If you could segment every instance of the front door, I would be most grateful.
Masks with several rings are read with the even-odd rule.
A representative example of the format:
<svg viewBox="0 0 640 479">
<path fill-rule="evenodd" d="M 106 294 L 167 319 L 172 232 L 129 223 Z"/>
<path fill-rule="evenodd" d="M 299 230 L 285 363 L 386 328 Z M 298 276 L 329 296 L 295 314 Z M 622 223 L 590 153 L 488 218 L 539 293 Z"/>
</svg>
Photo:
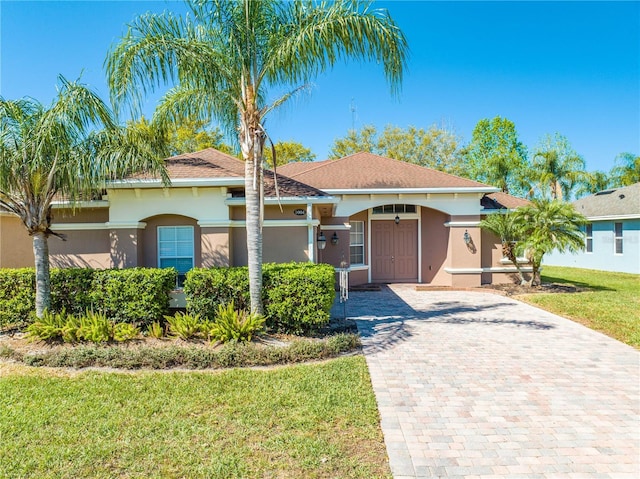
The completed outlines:
<svg viewBox="0 0 640 479">
<path fill-rule="evenodd" d="M 377 220 L 371 222 L 372 228 L 372 281 L 379 282 L 417 282 L 417 220 L 401 220 L 398 225 L 392 220 Z"/>
</svg>

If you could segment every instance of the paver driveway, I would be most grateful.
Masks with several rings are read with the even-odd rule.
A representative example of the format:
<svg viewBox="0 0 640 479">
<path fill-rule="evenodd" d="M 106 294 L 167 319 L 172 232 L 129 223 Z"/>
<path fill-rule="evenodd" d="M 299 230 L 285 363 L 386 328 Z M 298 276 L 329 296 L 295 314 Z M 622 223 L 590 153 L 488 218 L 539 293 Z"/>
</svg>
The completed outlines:
<svg viewBox="0 0 640 479">
<path fill-rule="evenodd" d="M 464 292 L 418 292 L 410 285 L 394 285 L 379 292 L 351 293 L 346 315 L 357 320 L 380 411 L 382 427 L 394 478 L 536 478 L 640 478 L 640 353 L 634 349 L 573 322 L 508 298 L 488 293 Z"/>
</svg>

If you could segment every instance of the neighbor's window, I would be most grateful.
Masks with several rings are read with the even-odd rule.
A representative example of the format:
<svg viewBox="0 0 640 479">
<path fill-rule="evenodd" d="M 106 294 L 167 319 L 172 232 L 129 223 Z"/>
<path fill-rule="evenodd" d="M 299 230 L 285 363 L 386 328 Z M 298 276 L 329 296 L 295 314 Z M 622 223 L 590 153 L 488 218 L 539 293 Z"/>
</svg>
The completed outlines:
<svg viewBox="0 0 640 479">
<path fill-rule="evenodd" d="M 359 265 L 364 264 L 364 221 L 351 221 L 350 240 L 350 265 Z"/>
<path fill-rule="evenodd" d="M 585 237 L 586 243 L 586 252 L 588 253 L 592 253 L 593 251 L 593 225 L 590 223 L 586 225 L 586 239 Z"/>
<path fill-rule="evenodd" d="M 617 254 L 623 254 L 623 223 L 614 223 L 614 230 L 615 252 Z"/>
<path fill-rule="evenodd" d="M 165 268 L 174 267 L 178 272 L 177 286 L 182 288 L 186 274 L 194 265 L 194 230 L 193 226 L 158 226 L 158 262 L 160 268 Z"/>
</svg>

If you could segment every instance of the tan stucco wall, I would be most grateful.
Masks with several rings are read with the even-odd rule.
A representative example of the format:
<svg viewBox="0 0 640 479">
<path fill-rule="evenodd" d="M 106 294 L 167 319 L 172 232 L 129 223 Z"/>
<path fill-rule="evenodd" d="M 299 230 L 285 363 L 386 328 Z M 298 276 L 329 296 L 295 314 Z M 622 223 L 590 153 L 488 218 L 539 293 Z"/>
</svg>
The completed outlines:
<svg viewBox="0 0 640 479">
<path fill-rule="evenodd" d="M 231 228 L 231 266 L 246 266 L 248 263 L 248 259 L 246 241 L 246 228 Z"/>
<path fill-rule="evenodd" d="M 450 219 L 447 214 L 439 211 L 427 208 L 421 208 L 421 223 L 422 255 L 421 274 L 423 283 L 441 286 L 451 285 L 451 276 L 443 270 L 448 266 L 448 249 L 450 229 L 443 225 Z"/>
<path fill-rule="evenodd" d="M 78 208 L 74 210 L 65 208 L 53 208 L 53 228 L 55 231 L 55 223 L 105 223 L 109 221 L 109 208 Z"/>
<path fill-rule="evenodd" d="M 98 269 L 109 268 L 113 266 L 110 249 L 110 239 L 109 230 L 79 230 L 75 231 L 69 230 L 63 232 L 66 236 L 66 241 L 63 241 L 56 237 L 49 237 L 50 263 L 52 267 L 60 268 L 69 267 L 88 267 Z M 55 231 L 55 224 L 53 228 Z"/>
<path fill-rule="evenodd" d="M 142 250 L 141 255 L 140 266 L 151 267 L 158 267 L 157 234 L 157 230 L 158 226 L 194 226 L 194 267 L 201 267 L 201 229 L 197 224 L 197 220 L 185 216 L 175 215 L 159 215 L 153 217 L 144 219 L 143 222 L 146 223 L 146 227 L 140 231 Z"/>
<path fill-rule="evenodd" d="M 228 227 L 214 228 L 201 228 L 201 263 L 202 267 L 229 266 L 231 257 L 230 246 L 230 236 Z"/>
<path fill-rule="evenodd" d="M 34 262 L 32 240 L 21 221 L 16 217 L 2 214 L 0 217 L 0 267 L 5 268 L 11 268 L 34 267 Z"/>
<path fill-rule="evenodd" d="M 450 230 L 448 249 L 448 256 L 450 259 L 449 267 L 453 269 L 467 269 L 465 268 L 480 269 L 482 266 L 482 255 L 481 248 L 482 236 L 480 226 L 450 226 Z M 464 287 L 480 286 L 482 277 L 482 273 L 479 272 L 475 273 L 452 273 L 451 286 Z M 480 215 L 460 215 L 450 217 L 451 223 L 462 222 L 480 222 Z M 466 230 L 472 239 L 469 245 L 465 244 L 463 237 Z"/>
<path fill-rule="evenodd" d="M 348 264 L 350 260 L 350 232 L 344 228 L 345 223 L 347 224 L 352 220 L 356 220 L 365 221 L 365 237 L 366 235 L 366 224 L 367 212 L 365 211 L 350 218 L 344 217 L 325 217 L 321 218 L 322 231 L 326 238 L 327 242 L 324 250 L 317 250 L 317 254 L 318 262 L 330 264 L 338 268 L 343 260 Z M 330 242 L 335 232 L 338 238 L 338 244 L 334 245 Z M 316 239 L 320 231 L 315 230 Z M 342 229 L 333 228 L 332 225 L 333 225 Z M 365 239 L 365 251 L 366 249 L 366 237 Z M 366 260 L 366 250 L 365 252 L 365 262 Z"/>
<path fill-rule="evenodd" d="M 113 267 L 120 268 L 143 266 L 141 262 L 140 245 L 140 238 L 142 230 L 133 228 L 117 229 L 109 230 L 111 263 Z"/>
<path fill-rule="evenodd" d="M 263 229 L 263 262 L 288 262 L 293 261 L 304 262 L 309 261 L 308 250 L 308 238 L 307 227 L 269 227 Z"/>
</svg>

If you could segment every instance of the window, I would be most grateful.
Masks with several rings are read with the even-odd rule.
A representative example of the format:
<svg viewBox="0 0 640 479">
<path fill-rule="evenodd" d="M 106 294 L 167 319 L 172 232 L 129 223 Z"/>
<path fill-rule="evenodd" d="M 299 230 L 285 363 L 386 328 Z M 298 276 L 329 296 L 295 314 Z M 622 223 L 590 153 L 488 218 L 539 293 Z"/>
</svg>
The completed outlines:
<svg viewBox="0 0 640 479">
<path fill-rule="evenodd" d="M 416 213 L 416 205 L 395 204 L 393 205 L 388 205 L 378 206 L 373 208 L 373 214 L 387 214 L 410 213 Z"/>
<path fill-rule="evenodd" d="M 351 221 L 350 240 L 350 265 L 359 265 L 364 264 L 364 221 Z"/>
<path fill-rule="evenodd" d="M 585 237 L 586 243 L 586 252 L 588 253 L 592 253 L 593 251 L 593 225 L 590 223 L 586 225 L 586 239 Z"/>
<path fill-rule="evenodd" d="M 615 253 L 617 254 L 623 254 L 623 223 L 614 223 L 614 231 Z"/>
<path fill-rule="evenodd" d="M 158 262 L 160 268 L 165 268 L 174 267 L 178 272 L 177 287 L 182 287 L 184 283 L 186 273 L 194 267 L 194 230 L 193 226 L 158 226 Z"/>
</svg>

